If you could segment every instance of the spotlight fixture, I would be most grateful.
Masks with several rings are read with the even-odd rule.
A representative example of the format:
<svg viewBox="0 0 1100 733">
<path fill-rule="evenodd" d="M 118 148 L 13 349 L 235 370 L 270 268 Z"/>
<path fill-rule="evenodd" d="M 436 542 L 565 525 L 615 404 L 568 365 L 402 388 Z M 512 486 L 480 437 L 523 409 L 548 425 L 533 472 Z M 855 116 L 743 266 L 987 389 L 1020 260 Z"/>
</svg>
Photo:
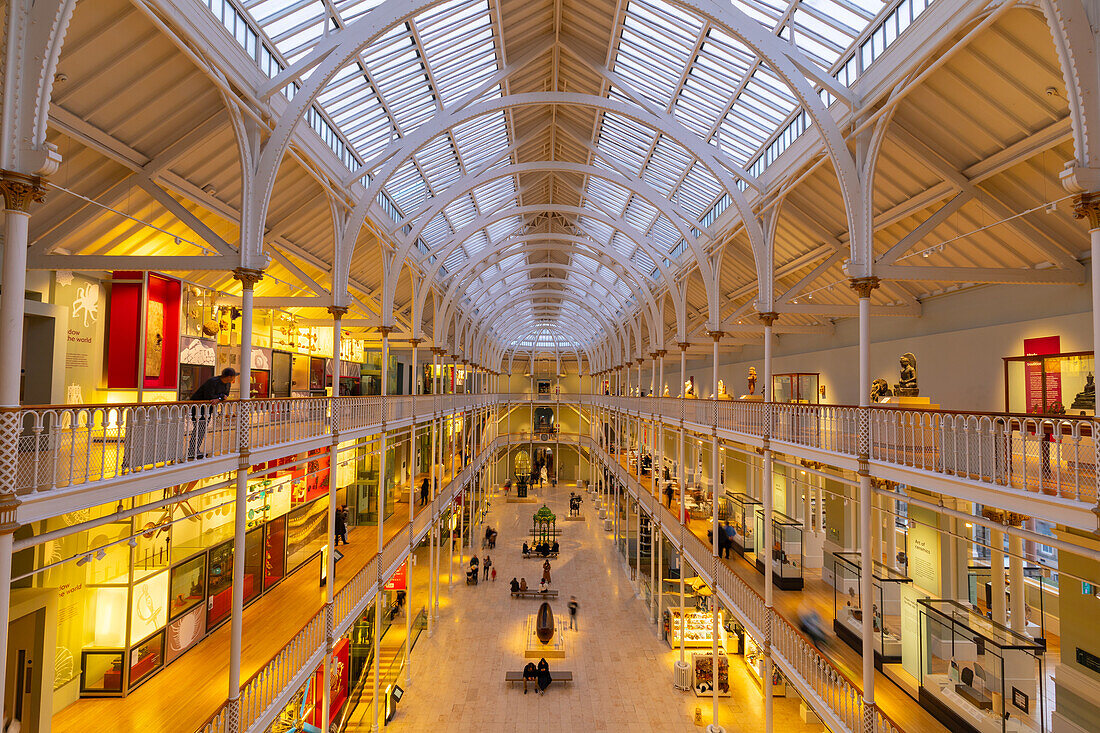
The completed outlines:
<svg viewBox="0 0 1100 733">
<path fill-rule="evenodd" d="M 98 561 L 104 559 L 106 552 L 105 548 L 101 548 L 95 553 L 95 557 Z"/>
<path fill-rule="evenodd" d="M 77 566 L 81 566 L 88 563 L 91 559 L 91 555 L 87 554 L 80 557 L 76 562 Z"/>
<path fill-rule="evenodd" d="M 136 548 L 137 544 L 137 540 L 136 535 L 135 537 L 131 537 L 128 541 L 128 545 L 132 548 Z"/>
</svg>

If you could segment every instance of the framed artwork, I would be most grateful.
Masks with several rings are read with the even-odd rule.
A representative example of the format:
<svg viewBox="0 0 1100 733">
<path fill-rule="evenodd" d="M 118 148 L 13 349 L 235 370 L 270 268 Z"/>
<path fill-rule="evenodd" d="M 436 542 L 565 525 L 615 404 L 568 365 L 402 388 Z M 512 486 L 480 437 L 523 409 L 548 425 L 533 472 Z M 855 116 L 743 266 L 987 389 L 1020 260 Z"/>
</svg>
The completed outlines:
<svg viewBox="0 0 1100 733">
<path fill-rule="evenodd" d="M 146 377 L 159 377 L 161 373 L 163 358 L 164 326 L 164 305 L 156 300 L 147 302 L 145 334 L 145 367 L 144 372 Z"/>
</svg>

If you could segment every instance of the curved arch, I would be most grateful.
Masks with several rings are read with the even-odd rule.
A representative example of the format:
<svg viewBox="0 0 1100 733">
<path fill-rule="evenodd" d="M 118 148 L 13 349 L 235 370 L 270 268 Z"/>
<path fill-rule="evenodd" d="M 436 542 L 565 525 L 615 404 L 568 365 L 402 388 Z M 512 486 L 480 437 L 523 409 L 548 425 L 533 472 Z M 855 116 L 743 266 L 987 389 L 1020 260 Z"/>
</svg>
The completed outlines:
<svg viewBox="0 0 1100 733">
<path fill-rule="evenodd" d="M 460 293 L 464 293 L 472 283 L 483 275 L 485 271 L 497 264 L 493 259 L 486 258 L 479 260 L 470 260 L 459 270 L 455 271 L 450 285 L 441 305 L 443 315 L 449 313 L 458 305 Z M 502 248 L 493 254 L 495 259 L 520 254 L 528 248 L 519 245 L 526 245 L 530 240 L 545 245 L 561 238 L 573 245 L 589 246 L 593 244 L 579 237 L 563 235 L 524 235 L 516 240 L 508 240 L 502 243 Z M 571 247 L 553 243 L 551 246 L 540 246 L 537 250 L 561 252 L 574 256 L 580 254 L 594 262 L 615 272 L 623 283 L 635 279 L 634 274 L 620 263 L 609 258 L 607 263 L 583 251 L 579 252 Z M 645 286 L 636 282 L 636 286 L 630 290 L 634 296 L 645 302 L 646 308 L 640 308 L 652 328 L 656 318 L 656 307 L 652 295 Z M 516 272 L 547 268 L 553 269 L 568 268 L 564 263 L 539 263 L 494 274 L 493 279 L 482 284 L 489 287 L 500 279 Z M 591 279 L 593 275 L 584 270 L 570 270 Z M 596 281 L 611 292 L 612 288 L 605 281 Z M 508 251 L 515 246 L 515 251 Z"/>
<path fill-rule="evenodd" d="M 474 220 L 452 238 L 449 247 L 436 256 L 445 260 L 443 253 L 451 251 L 460 243 L 473 234 L 495 222 L 514 217 L 522 217 L 528 214 L 545 213 L 546 207 L 541 205 L 534 205 L 498 211 Z M 611 217 L 599 211 L 564 205 L 555 205 L 555 212 L 573 214 L 600 221 L 621 232 L 635 243 L 643 247 L 651 257 L 657 251 L 644 235 L 625 221 Z M 682 298 L 673 298 L 679 323 L 681 316 L 686 322 L 686 311 Z M 662 270 L 671 293 L 680 293 L 681 289 L 666 271 Z M 661 253 L 658 257 L 665 257 Z"/>
<path fill-rule="evenodd" d="M 498 310 L 505 310 L 520 302 L 529 301 L 540 296 L 552 297 L 571 303 L 581 309 L 572 315 L 580 317 L 586 311 L 592 319 L 610 333 L 611 325 L 595 305 L 573 294 L 562 291 L 545 290 L 539 291 L 529 291 L 516 295 L 514 287 L 505 293 L 511 295 L 500 303 Z M 502 328 L 513 319 L 530 317 L 531 313 L 520 312 L 511 314 L 504 322 L 498 322 L 498 327 Z M 538 307 L 537 303 L 532 303 L 532 307 Z"/>
<path fill-rule="evenodd" d="M 1094 27 L 1095 19 L 1090 19 L 1082 0 L 1040 0 L 1040 5 L 1048 23 L 1059 60 L 1067 94 L 1069 112 L 1073 134 L 1076 166 L 1082 168 L 1100 168 L 1100 69 L 1096 60 L 1097 48 Z M 1076 170 L 1063 174 L 1063 182 L 1069 190 L 1094 190 L 1099 180 L 1077 180 Z M 1099 171 L 1092 174 L 1093 178 L 1100 177 Z"/>
<path fill-rule="evenodd" d="M 410 4 L 405 0 L 386 0 L 346 28 L 331 33 L 314 48 L 300 66 L 313 70 L 280 117 L 255 166 L 259 195 L 242 218 L 242 250 L 254 238 L 259 241 L 275 176 L 294 130 L 316 98 L 338 72 L 358 54 L 391 27 L 440 1 Z M 710 0 L 668 0 L 673 4 L 696 13 L 738 39 L 753 51 L 762 63 L 767 63 L 798 100 L 817 127 L 838 178 L 849 224 L 850 237 L 862 241 L 861 206 L 862 192 L 853 157 L 846 147 L 839 127 L 794 61 L 809 69 L 813 65 L 795 46 L 775 36 L 738 8 Z M 741 214 L 747 231 L 755 225 L 755 219 L 747 208 Z M 767 255 L 762 235 L 759 239 L 760 250 L 753 249 L 758 263 Z M 738 188 L 726 186 L 735 203 L 740 208 Z M 699 268 L 711 267 L 704 259 L 699 262 Z M 713 309 L 716 296 L 707 304 Z M 384 298 L 383 308 L 389 307 Z"/>
</svg>

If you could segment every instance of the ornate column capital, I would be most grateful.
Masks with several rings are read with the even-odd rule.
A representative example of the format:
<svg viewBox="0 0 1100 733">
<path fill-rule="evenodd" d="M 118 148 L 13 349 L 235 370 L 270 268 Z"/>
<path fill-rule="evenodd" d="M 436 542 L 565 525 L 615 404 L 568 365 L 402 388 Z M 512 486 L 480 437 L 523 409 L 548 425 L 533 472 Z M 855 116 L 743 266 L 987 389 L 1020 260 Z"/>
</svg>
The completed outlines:
<svg viewBox="0 0 1100 733">
<path fill-rule="evenodd" d="M 434 355 L 439 356 L 445 353 L 445 349 L 443 348 L 433 346 L 430 350 Z"/>
<path fill-rule="evenodd" d="M 766 328 L 767 327 L 773 326 L 775 322 L 779 320 L 780 315 L 778 312 L 771 311 L 767 312 L 761 312 L 756 315 Z"/>
<path fill-rule="evenodd" d="M 327 309 L 334 319 L 341 318 L 347 314 L 349 310 L 349 306 L 341 306 L 331 305 L 327 307 Z"/>
<path fill-rule="evenodd" d="M 859 299 L 870 298 L 871 292 L 879 287 L 880 283 L 880 279 L 876 276 L 867 276 L 869 277 L 850 278 L 849 285 L 858 295 Z"/>
<path fill-rule="evenodd" d="M 41 203 L 45 201 L 46 191 L 43 179 L 38 176 L 32 176 L 5 170 L 0 170 L 0 192 L 3 196 L 6 210 L 28 213 L 31 203 Z"/>
<path fill-rule="evenodd" d="M 716 342 L 720 340 L 725 334 L 721 331 L 708 331 L 708 335 Z"/>
<path fill-rule="evenodd" d="M 422 339 L 416 338 L 410 338 L 410 343 L 413 348 L 417 348 Z"/>
<path fill-rule="evenodd" d="M 684 341 L 686 342 L 677 342 L 677 346 L 679 347 L 681 351 L 686 352 L 689 347 L 691 346 L 690 342 Z"/>
<path fill-rule="evenodd" d="M 4 493 L 0 494 L 0 534 L 13 534 L 19 526 L 16 517 L 17 508 L 22 503 L 14 493 Z"/>
<path fill-rule="evenodd" d="M 981 514 L 983 518 L 994 521 L 1006 526 L 1019 527 L 1031 517 L 1019 513 L 986 506 L 983 506 Z"/>
<path fill-rule="evenodd" d="M 667 354 L 667 350 L 663 349 L 659 349 L 659 350 L 655 352 L 657 357 L 662 357 L 666 355 Z"/>
<path fill-rule="evenodd" d="M 244 290 L 252 290 L 256 284 L 262 280 L 263 275 L 262 271 L 239 267 L 233 270 L 233 277 L 241 282 Z"/>
<path fill-rule="evenodd" d="M 383 325 L 384 326 L 379 326 L 379 331 L 383 337 L 388 338 L 393 331 L 395 329 L 391 326 L 387 326 Z"/>
<path fill-rule="evenodd" d="M 1100 229 L 1100 193 L 1082 193 L 1074 198 L 1073 203 L 1074 208 L 1073 213 L 1075 219 L 1088 219 L 1089 229 Z"/>
</svg>

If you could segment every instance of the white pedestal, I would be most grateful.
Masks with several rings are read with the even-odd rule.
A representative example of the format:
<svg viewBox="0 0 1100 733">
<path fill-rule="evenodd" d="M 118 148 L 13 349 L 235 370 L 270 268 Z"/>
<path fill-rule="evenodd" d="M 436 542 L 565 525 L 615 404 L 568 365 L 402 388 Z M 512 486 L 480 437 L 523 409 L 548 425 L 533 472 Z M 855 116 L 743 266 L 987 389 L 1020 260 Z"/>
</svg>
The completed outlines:
<svg viewBox="0 0 1100 733">
<path fill-rule="evenodd" d="M 676 660 L 674 667 L 674 685 L 677 689 L 686 691 L 690 689 L 690 665 L 685 661 Z"/>
</svg>

